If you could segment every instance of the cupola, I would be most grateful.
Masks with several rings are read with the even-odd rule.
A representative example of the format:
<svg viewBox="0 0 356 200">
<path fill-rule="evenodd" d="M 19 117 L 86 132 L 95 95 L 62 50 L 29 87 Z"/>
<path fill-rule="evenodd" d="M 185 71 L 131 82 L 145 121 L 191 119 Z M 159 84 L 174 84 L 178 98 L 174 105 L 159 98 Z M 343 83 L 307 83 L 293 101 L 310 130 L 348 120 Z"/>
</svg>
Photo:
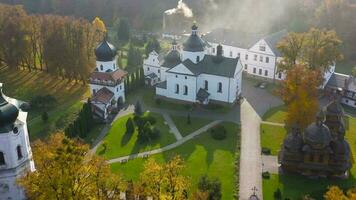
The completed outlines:
<svg viewBox="0 0 356 200">
<path fill-rule="evenodd" d="M 8 102 L 3 94 L 2 89 L 2 83 L 0 83 L 0 133 L 11 131 L 16 120 L 18 116 L 19 112 L 18 108 L 14 105 Z"/>
<path fill-rule="evenodd" d="M 105 62 L 109 62 L 114 60 L 117 53 L 117 49 L 110 43 L 105 38 L 97 47 L 95 50 L 96 60 L 98 61 Z"/>
</svg>

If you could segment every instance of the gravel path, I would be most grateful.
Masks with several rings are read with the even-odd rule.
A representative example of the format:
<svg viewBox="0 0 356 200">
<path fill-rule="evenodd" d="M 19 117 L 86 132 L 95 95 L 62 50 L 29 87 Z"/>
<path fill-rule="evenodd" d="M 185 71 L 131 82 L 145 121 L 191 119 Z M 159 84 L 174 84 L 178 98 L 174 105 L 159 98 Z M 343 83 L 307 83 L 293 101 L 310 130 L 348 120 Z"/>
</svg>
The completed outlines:
<svg viewBox="0 0 356 200">
<path fill-rule="evenodd" d="M 170 132 L 172 132 L 176 138 L 177 140 L 181 140 L 183 138 L 181 134 L 177 128 L 175 124 L 172 120 L 170 116 L 166 113 L 162 113 L 163 117 L 167 123 L 170 128 Z"/>
</svg>

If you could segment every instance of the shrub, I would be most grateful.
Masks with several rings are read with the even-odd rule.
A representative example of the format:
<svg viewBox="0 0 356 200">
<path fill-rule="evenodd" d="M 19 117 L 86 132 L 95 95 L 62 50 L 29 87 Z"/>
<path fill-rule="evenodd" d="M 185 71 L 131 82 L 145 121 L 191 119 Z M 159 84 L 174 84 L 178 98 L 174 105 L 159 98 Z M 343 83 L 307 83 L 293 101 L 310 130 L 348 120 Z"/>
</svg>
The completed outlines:
<svg viewBox="0 0 356 200">
<path fill-rule="evenodd" d="M 205 175 L 201 177 L 198 183 L 198 189 L 203 192 L 207 192 L 209 194 L 209 198 L 208 199 L 218 200 L 221 199 L 222 195 L 221 188 L 221 183 L 219 179 L 218 178 L 210 179 L 209 179 L 207 175 Z"/>
<path fill-rule="evenodd" d="M 41 116 L 43 122 L 47 122 L 49 117 L 47 112 L 45 111 L 44 111 Z"/>
<path fill-rule="evenodd" d="M 210 131 L 212 138 L 214 138 L 216 140 L 222 140 L 226 138 L 227 136 L 227 132 L 224 126 L 220 125 L 219 125 L 215 127 L 210 130 Z"/>
<path fill-rule="evenodd" d="M 264 172 L 263 171 L 262 176 L 264 179 L 269 179 L 270 177 L 270 173 L 268 172 Z"/>
<path fill-rule="evenodd" d="M 142 108 L 140 103 L 138 100 L 137 103 L 135 105 L 135 110 L 134 108 L 135 115 L 140 116 L 143 114 Z"/>
<path fill-rule="evenodd" d="M 156 98 L 155 103 L 158 105 L 160 105 L 162 101 L 160 100 L 162 99 Z"/>
<path fill-rule="evenodd" d="M 262 147 L 262 153 L 265 155 L 270 155 L 271 153 L 271 149 L 264 147 Z"/>
<path fill-rule="evenodd" d="M 155 140 L 159 138 L 160 136 L 160 130 L 155 127 L 154 126 L 150 132 L 150 135 L 149 136 L 151 140 Z"/>
<path fill-rule="evenodd" d="M 127 120 L 126 125 L 126 133 L 128 134 L 132 134 L 134 132 L 135 128 L 134 122 L 132 118 L 131 117 Z"/>
<path fill-rule="evenodd" d="M 156 118 L 150 115 L 148 115 L 144 117 L 141 118 L 145 121 L 143 122 L 150 122 L 152 126 L 153 125 L 156 124 L 157 121 Z"/>
<path fill-rule="evenodd" d="M 274 199 L 277 200 L 281 200 L 282 198 L 282 194 L 279 188 L 274 192 Z"/>
</svg>

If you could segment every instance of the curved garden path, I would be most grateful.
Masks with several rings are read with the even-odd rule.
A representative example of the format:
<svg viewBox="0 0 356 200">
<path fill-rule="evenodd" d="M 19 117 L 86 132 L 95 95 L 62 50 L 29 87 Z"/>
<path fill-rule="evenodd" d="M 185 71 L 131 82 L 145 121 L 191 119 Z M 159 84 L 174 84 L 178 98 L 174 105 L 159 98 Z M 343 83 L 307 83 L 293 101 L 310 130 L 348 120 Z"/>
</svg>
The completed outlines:
<svg viewBox="0 0 356 200">
<path fill-rule="evenodd" d="M 217 120 L 216 120 L 201 128 L 186 136 L 176 142 L 161 148 L 149 151 L 139 153 L 126 156 L 120 157 L 113 159 L 109 160 L 108 163 L 111 163 L 109 164 L 125 161 L 132 159 L 134 159 L 140 157 L 144 157 L 155 154 L 161 153 L 175 148 L 183 144 L 188 141 L 193 139 L 197 136 L 207 131 L 211 128 L 217 125 L 223 121 Z"/>
</svg>

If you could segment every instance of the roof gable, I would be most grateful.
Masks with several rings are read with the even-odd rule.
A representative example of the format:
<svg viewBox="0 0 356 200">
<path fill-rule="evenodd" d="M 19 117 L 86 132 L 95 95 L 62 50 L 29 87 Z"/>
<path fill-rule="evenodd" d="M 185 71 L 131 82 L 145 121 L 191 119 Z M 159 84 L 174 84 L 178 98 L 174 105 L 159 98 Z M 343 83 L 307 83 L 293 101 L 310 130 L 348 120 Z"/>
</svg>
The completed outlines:
<svg viewBox="0 0 356 200">
<path fill-rule="evenodd" d="M 196 75 L 193 72 L 182 63 L 179 64 L 171 69 L 167 71 L 169 72 L 176 73 L 185 74 L 192 75 Z"/>
</svg>

